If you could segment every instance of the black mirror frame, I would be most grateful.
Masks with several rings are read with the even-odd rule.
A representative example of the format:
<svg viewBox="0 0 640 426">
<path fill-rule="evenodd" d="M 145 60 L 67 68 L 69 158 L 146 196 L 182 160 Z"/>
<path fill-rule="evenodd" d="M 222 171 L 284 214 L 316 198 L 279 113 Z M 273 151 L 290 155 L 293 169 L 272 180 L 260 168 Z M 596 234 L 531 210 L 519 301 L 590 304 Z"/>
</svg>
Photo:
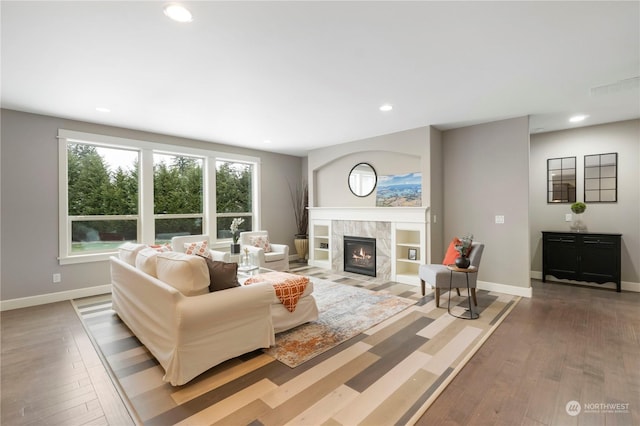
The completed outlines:
<svg viewBox="0 0 640 426">
<path fill-rule="evenodd" d="M 352 167 L 347 177 L 347 183 L 350 190 L 352 194 L 358 197 L 367 197 L 373 193 L 377 185 L 377 173 L 375 169 L 371 164 L 365 162 L 361 162 Z M 367 194 L 361 195 L 357 194 L 351 186 L 350 179 L 351 175 L 356 168 L 363 165 L 367 165 L 366 166 L 370 167 L 373 172 L 375 180 L 373 185 L 371 189 Z"/>
</svg>

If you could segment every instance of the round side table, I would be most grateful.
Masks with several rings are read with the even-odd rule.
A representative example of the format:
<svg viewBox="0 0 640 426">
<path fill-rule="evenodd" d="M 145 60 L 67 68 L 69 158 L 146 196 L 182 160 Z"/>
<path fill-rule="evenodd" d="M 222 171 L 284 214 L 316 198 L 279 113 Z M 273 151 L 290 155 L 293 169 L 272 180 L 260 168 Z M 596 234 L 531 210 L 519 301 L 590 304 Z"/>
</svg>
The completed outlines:
<svg viewBox="0 0 640 426">
<path fill-rule="evenodd" d="M 448 265 L 447 267 L 450 271 L 450 279 L 449 296 L 448 305 L 447 309 L 449 314 L 457 318 L 468 320 L 473 320 L 479 318 L 479 313 L 474 311 L 471 300 L 471 295 L 469 283 L 469 273 L 478 273 L 478 268 L 474 266 L 470 266 L 467 268 L 459 268 L 454 265 Z M 452 287 L 452 280 L 454 271 L 455 272 L 465 273 L 468 293 L 468 300 L 469 308 L 468 310 L 469 316 L 459 316 L 451 313 L 450 308 L 451 295 Z"/>
</svg>

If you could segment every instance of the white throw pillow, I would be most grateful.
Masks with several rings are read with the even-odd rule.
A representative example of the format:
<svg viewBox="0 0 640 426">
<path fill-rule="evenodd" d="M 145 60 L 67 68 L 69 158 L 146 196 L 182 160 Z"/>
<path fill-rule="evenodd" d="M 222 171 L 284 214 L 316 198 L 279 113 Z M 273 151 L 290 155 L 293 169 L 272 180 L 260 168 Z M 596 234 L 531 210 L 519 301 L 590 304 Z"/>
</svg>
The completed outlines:
<svg viewBox="0 0 640 426">
<path fill-rule="evenodd" d="M 268 253 L 272 251 L 271 246 L 269 242 L 268 236 L 264 235 L 266 236 L 251 236 L 250 239 L 250 244 L 255 247 L 257 247 L 263 249 L 265 253 Z"/>
<path fill-rule="evenodd" d="M 176 252 L 167 252 L 165 253 L 159 253 L 156 258 L 156 264 L 157 278 L 178 290 L 186 296 L 194 296 L 209 293 L 208 287 L 210 282 L 209 275 L 209 270 L 203 257 Z"/>
<path fill-rule="evenodd" d="M 119 259 L 127 263 L 132 266 L 136 266 L 136 258 L 139 251 L 148 246 L 144 244 L 140 244 L 128 242 L 123 244 L 119 248 Z"/>
<path fill-rule="evenodd" d="M 196 255 L 208 258 L 212 257 L 208 248 L 208 241 L 199 241 L 197 242 L 184 243 L 185 253 L 191 255 Z"/>
<path fill-rule="evenodd" d="M 160 252 L 156 249 L 151 247 L 146 247 L 139 251 L 136 258 L 135 266 L 142 271 L 152 276 L 157 278 L 157 257 Z"/>
</svg>

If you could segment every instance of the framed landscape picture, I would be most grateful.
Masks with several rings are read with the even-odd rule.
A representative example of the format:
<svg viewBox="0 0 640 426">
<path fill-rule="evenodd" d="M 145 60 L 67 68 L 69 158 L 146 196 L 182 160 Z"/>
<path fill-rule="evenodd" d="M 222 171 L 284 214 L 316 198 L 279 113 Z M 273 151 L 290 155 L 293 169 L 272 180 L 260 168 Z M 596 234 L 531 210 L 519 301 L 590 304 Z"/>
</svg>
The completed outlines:
<svg viewBox="0 0 640 426">
<path fill-rule="evenodd" d="M 397 175 L 379 176 L 376 191 L 376 207 L 418 207 L 422 205 L 422 173 L 409 173 L 407 174 Z"/>
</svg>

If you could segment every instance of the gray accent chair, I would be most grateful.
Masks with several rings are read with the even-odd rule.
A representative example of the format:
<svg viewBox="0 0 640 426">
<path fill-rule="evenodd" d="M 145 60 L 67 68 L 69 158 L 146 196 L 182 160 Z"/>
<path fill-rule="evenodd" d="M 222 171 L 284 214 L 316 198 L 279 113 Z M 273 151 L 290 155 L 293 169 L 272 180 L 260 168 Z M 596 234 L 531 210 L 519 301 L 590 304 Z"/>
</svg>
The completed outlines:
<svg viewBox="0 0 640 426">
<path fill-rule="evenodd" d="M 467 274 L 469 280 L 469 286 L 474 305 L 477 306 L 476 290 L 477 278 L 478 272 L 468 274 L 461 272 L 451 272 L 446 265 L 440 264 L 426 264 L 419 267 L 419 275 L 421 282 L 422 295 L 425 296 L 425 284 L 428 283 L 435 289 L 435 295 L 436 307 L 439 307 L 440 290 L 444 289 L 448 290 L 450 285 L 451 278 L 451 288 L 455 288 L 460 296 L 459 288 L 467 288 Z M 481 259 L 484 248 L 484 244 L 479 242 L 473 242 L 471 251 L 469 255 L 470 265 L 474 266 L 479 269 Z"/>
</svg>

